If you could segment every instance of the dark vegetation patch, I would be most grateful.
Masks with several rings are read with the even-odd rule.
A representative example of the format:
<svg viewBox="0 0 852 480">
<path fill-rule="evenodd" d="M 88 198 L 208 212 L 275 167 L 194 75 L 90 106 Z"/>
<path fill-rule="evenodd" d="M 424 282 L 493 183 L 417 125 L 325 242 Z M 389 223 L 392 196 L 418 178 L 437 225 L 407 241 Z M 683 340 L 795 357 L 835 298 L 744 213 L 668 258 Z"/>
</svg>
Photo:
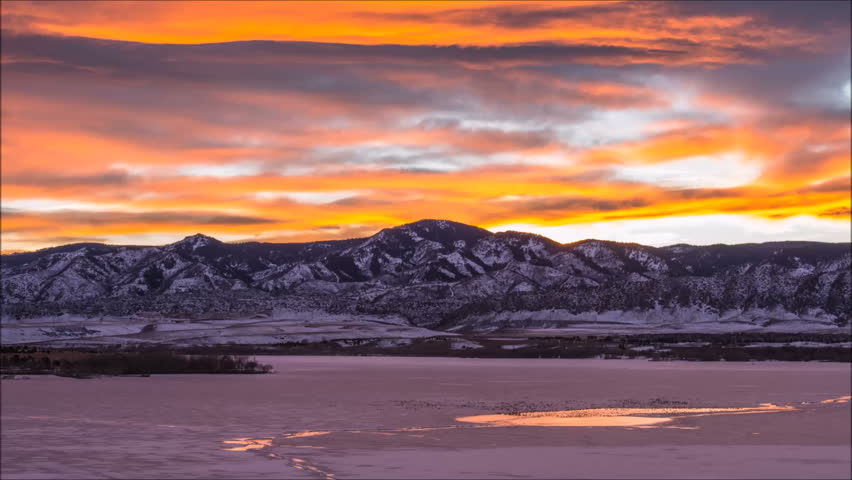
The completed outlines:
<svg viewBox="0 0 852 480">
<path fill-rule="evenodd" d="M 197 346 L 160 345 L 80 347 L 49 348 L 41 346 L 0 346 L 0 369 L 4 374 L 33 373 L 80 375 L 130 375 L 164 373 L 268 373 L 272 367 L 257 362 L 256 355 L 406 356 L 480 358 L 566 358 L 641 359 L 656 361 L 815 361 L 852 363 L 852 349 L 840 344 L 852 341 L 850 334 L 740 333 L 709 334 L 693 333 L 619 335 L 527 336 L 520 334 L 501 336 L 497 334 L 410 339 L 410 343 L 393 346 L 378 346 L 379 339 L 355 339 L 314 342 L 303 341 L 266 345 L 241 345 L 237 344 Z M 482 348 L 453 348 L 453 343 L 462 340 L 474 342 Z M 823 345 L 812 347 L 786 345 L 792 342 L 815 342 Z M 756 343 L 778 344 L 771 346 L 761 346 Z"/>
<path fill-rule="evenodd" d="M 60 376 L 83 378 L 104 375 L 130 375 L 173 374 L 249 374 L 268 373 L 272 371 L 271 365 L 259 363 L 254 357 L 222 354 L 218 355 L 189 355 L 166 351 L 134 351 L 56 350 L 22 346 L 5 346 L 0 349 L 0 372 L 4 375 L 29 374 L 54 374 Z"/>
</svg>

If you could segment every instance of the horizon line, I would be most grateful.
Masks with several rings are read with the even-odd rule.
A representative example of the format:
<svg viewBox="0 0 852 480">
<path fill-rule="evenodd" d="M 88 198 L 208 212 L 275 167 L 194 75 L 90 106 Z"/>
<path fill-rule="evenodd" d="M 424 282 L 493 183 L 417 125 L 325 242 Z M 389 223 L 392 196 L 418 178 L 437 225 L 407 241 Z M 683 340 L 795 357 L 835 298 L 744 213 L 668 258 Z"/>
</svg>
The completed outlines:
<svg viewBox="0 0 852 480">
<path fill-rule="evenodd" d="M 223 241 L 214 236 L 198 232 L 184 237 L 174 242 L 158 244 L 125 244 L 101 242 L 88 242 L 84 241 L 67 243 L 31 250 L 0 250 L 0 256 L 4 256 L 39 252 L 76 245 L 96 245 L 114 247 L 158 248 L 176 244 L 193 237 L 200 236 L 214 240 L 222 244 L 235 245 L 254 243 L 273 245 L 288 245 L 366 240 L 375 236 L 383 231 L 399 228 L 424 222 L 445 222 L 483 230 L 492 235 L 514 233 L 539 237 L 563 246 L 595 241 L 605 243 L 638 245 L 649 248 L 662 249 L 680 246 L 695 247 L 759 245 L 778 243 L 804 243 L 837 245 L 852 244 L 852 242 L 831 242 L 808 240 L 780 240 L 760 242 L 728 243 L 695 244 L 683 242 L 658 246 L 649 245 L 636 242 L 600 239 L 591 237 L 571 242 L 559 242 L 547 236 L 531 232 L 516 230 L 502 230 L 495 232 L 483 227 L 452 220 L 426 218 L 380 229 L 371 235 L 356 237 L 296 242 L 282 242 L 246 239 L 242 240 Z"/>
</svg>

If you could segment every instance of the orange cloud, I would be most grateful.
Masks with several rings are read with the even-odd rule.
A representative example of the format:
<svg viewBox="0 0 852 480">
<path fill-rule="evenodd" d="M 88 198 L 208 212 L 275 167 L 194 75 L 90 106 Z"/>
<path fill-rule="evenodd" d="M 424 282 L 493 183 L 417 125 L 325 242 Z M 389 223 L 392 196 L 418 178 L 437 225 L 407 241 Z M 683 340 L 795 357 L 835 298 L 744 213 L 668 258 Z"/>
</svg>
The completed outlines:
<svg viewBox="0 0 852 480">
<path fill-rule="evenodd" d="M 232 240 L 257 238 L 296 241 L 354 236 L 425 217 L 450 219 L 490 227 L 511 224 L 550 226 L 716 214 L 782 219 L 804 215 L 842 222 L 849 219 L 850 130 L 848 97 L 842 91 L 848 79 L 848 42 L 841 42 L 830 11 L 801 17 L 794 6 L 771 10 L 748 4 L 681 2 L 366 2 L 321 3 L 277 2 L 212 2 L 202 9 L 194 2 L 127 3 L 123 2 L 3 2 L 2 165 L 3 249 L 29 249 L 86 239 L 152 243 L 200 231 Z"/>
<path fill-rule="evenodd" d="M 529 2 L 525 1 L 385 2 L 325 2 L 321 8 L 312 2 L 217 2 L 200 9 L 196 3 L 176 1 L 145 4 L 126 2 L 82 2 L 40 3 L 6 2 L 3 7 L 6 28 L 65 35 L 151 43 L 178 43 L 189 44 L 257 40 L 305 41 L 338 43 L 420 45 L 504 45 L 547 42 L 615 46 L 668 51 L 686 48 L 689 53 L 675 63 L 696 63 L 752 62 L 748 54 L 736 50 L 744 47 L 815 48 L 825 42 L 826 32 L 773 24 L 753 13 L 723 14 L 696 11 L 666 2 Z M 625 62 L 642 61 L 629 55 L 620 60 Z M 598 61 L 611 64 L 614 59 L 600 57 Z"/>
</svg>

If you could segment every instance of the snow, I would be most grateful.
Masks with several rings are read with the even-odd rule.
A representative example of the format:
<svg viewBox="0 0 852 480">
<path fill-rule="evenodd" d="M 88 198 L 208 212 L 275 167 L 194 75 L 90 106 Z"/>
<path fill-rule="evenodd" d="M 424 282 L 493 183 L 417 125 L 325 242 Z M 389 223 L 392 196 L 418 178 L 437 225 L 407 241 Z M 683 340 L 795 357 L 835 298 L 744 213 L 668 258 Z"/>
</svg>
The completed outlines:
<svg viewBox="0 0 852 480">
<path fill-rule="evenodd" d="M 459 252 L 454 252 L 448 255 L 442 255 L 441 258 L 445 259 L 452 265 L 464 276 L 470 276 L 471 274 L 470 270 L 468 269 L 469 261 L 462 256 Z"/>
<path fill-rule="evenodd" d="M 457 350 L 476 349 L 483 348 L 481 344 L 465 339 L 452 339 L 451 341 L 450 348 L 453 350 Z"/>
<path fill-rule="evenodd" d="M 849 321 L 849 267 L 852 255 L 834 245 L 803 247 L 784 243 L 763 247 L 763 252 L 732 264 L 713 264 L 722 257 L 710 247 L 673 247 L 661 249 L 593 240 L 559 246 L 535 236 L 519 233 L 484 234 L 480 239 L 452 238 L 459 225 L 443 221 L 425 221 L 385 230 L 365 240 L 336 247 L 330 243 L 308 244 L 292 255 L 275 250 L 232 251 L 215 260 L 193 254 L 190 261 L 183 256 L 189 250 L 218 241 L 198 234 L 166 247 L 107 247 L 46 254 L 22 265 L 3 262 L 1 282 L 4 302 L 19 316 L 58 311 L 126 311 L 111 308 L 127 299 L 140 310 L 184 311 L 188 315 L 202 313 L 208 300 L 224 311 L 237 311 L 256 296 L 259 312 L 294 302 L 280 300 L 283 295 L 297 297 L 296 303 L 339 312 L 369 310 L 378 301 L 377 311 L 405 313 L 414 322 L 431 325 L 449 312 L 412 313 L 416 306 L 446 301 L 448 311 L 457 311 L 467 304 L 500 303 L 509 295 L 521 294 L 526 309 L 558 307 L 550 314 L 515 312 L 486 313 L 459 321 L 485 329 L 526 323 L 537 328 L 604 328 L 607 323 L 633 329 L 720 331 L 754 330 L 791 331 L 833 330 Z M 163 272 L 163 282 L 152 284 L 145 274 L 151 266 Z M 350 260 L 362 271 L 365 282 L 346 274 Z M 425 232 L 441 229 L 441 242 L 423 239 Z M 771 257 L 772 252 L 793 259 L 792 267 Z M 626 267 L 635 261 L 645 267 L 637 273 Z M 640 303 L 644 311 L 626 311 Z M 371 271 L 375 261 L 381 266 L 377 274 Z M 159 303 L 163 293 L 173 297 Z M 827 249 L 831 256 L 812 249 Z M 669 271 L 669 263 L 680 267 Z M 437 278 L 426 276 L 438 272 Z"/>
<path fill-rule="evenodd" d="M 389 338 L 401 345 L 415 338 L 451 337 L 457 334 L 436 331 L 406 325 L 403 320 L 397 317 L 329 315 L 312 315 L 317 312 L 300 312 L 291 318 L 281 318 L 280 313 L 271 319 L 225 319 L 175 323 L 170 318 L 161 320 L 124 318 L 108 318 L 88 319 L 76 317 L 72 319 L 46 321 L 42 319 L 20 322 L 4 322 L 0 330 L 0 336 L 3 344 L 35 343 L 49 343 L 53 345 L 89 345 L 122 344 L 138 342 L 183 345 L 251 344 L 309 343 L 351 339 L 376 339 Z"/>
<path fill-rule="evenodd" d="M 130 321 L 126 323 L 118 321 L 114 322 L 97 319 L 83 320 L 75 318 L 74 320 L 58 321 L 54 319 L 50 321 L 36 321 L 23 324 L 12 324 L 4 323 L 0 329 L 0 342 L 5 345 L 11 344 L 41 342 L 84 338 L 88 340 L 96 338 L 139 333 L 147 323 Z"/>
<path fill-rule="evenodd" d="M 648 270 L 658 272 L 666 272 L 669 270 L 667 264 L 660 257 L 653 256 L 642 250 L 636 249 L 632 249 L 628 251 L 627 256 L 645 266 Z"/>
<path fill-rule="evenodd" d="M 635 272 L 631 272 L 628 276 L 626 280 L 629 282 L 646 282 L 651 280 L 647 277 L 641 274 Z"/>
<path fill-rule="evenodd" d="M 532 284 L 528 282 L 520 282 L 514 286 L 510 291 L 513 292 L 523 293 L 526 292 L 532 292 L 536 290 L 536 287 Z"/>
<path fill-rule="evenodd" d="M 492 331 L 499 328 L 548 329 L 570 332 L 652 333 L 675 332 L 719 333 L 742 331 L 807 332 L 848 332 L 848 328 L 834 324 L 829 316 L 803 316 L 778 309 L 731 310 L 719 313 L 696 307 L 668 308 L 658 308 L 646 311 L 632 310 L 628 311 L 616 310 L 576 313 L 560 309 L 533 311 L 510 311 L 476 315 L 466 318 L 461 324 L 483 331 Z"/>
<path fill-rule="evenodd" d="M 643 352 L 644 351 L 653 351 L 657 348 L 653 346 L 638 346 L 634 347 L 630 347 L 630 350 Z"/>
<path fill-rule="evenodd" d="M 390 348 L 410 345 L 413 341 L 410 339 L 383 339 L 376 342 L 375 346 L 381 348 Z"/>
<path fill-rule="evenodd" d="M 825 343 L 819 342 L 795 341 L 786 343 L 776 342 L 759 342 L 746 345 L 745 348 L 759 348 L 772 347 L 776 348 L 787 347 L 810 348 L 823 348 L 827 347 L 844 348 L 852 348 L 852 342 Z"/>
<path fill-rule="evenodd" d="M 456 274 L 442 267 L 438 267 L 437 270 L 441 273 L 448 278 L 453 279 L 454 279 L 458 276 Z"/>
</svg>

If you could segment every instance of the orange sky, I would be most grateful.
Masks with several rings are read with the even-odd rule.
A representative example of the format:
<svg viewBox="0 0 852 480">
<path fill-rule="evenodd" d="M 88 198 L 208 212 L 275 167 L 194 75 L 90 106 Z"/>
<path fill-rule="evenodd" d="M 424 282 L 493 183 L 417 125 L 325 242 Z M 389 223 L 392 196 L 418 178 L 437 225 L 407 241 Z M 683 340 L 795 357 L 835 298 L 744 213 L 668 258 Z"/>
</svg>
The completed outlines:
<svg viewBox="0 0 852 480">
<path fill-rule="evenodd" d="M 369 235 L 381 228 L 424 218 L 445 218 L 495 229 L 524 229 L 567 241 L 592 236 L 651 244 L 761 241 L 791 239 L 848 241 L 850 213 L 850 39 L 848 2 L 791 2 L 777 5 L 731 2 L 209 2 L 2 2 L 2 249 L 25 250 L 79 241 L 150 244 L 169 242 L 199 231 L 226 240 L 300 241 Z"/>
</svg>

